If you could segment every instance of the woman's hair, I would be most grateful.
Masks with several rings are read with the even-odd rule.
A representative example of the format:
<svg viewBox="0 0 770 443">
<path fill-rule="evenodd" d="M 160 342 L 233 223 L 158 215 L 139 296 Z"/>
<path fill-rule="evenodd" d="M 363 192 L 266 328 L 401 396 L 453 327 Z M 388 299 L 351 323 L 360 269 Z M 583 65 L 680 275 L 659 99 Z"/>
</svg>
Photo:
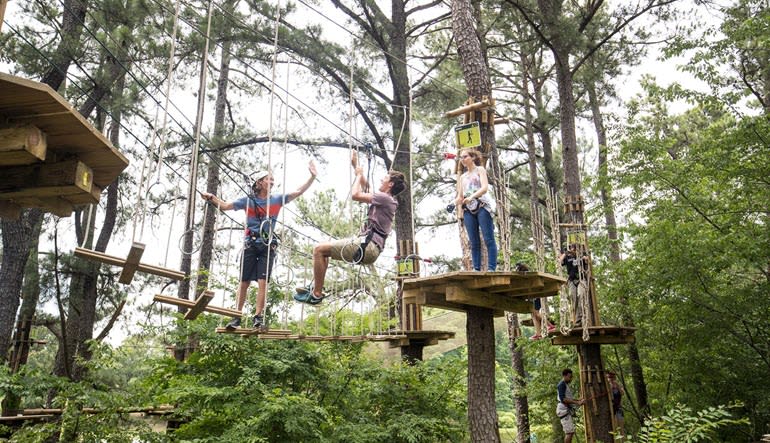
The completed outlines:
<svg viewBox="0 0 770 443">
<path fill-rule="evenodd" d="M 470 148 L 462 149 L 460 155 L 462 156 L 463 152 L 469 155 L 473 158 L 473 161 L 476 166 L 481 166 L 482 156 L 480 152 L 478 150 Z"/>
</svg>

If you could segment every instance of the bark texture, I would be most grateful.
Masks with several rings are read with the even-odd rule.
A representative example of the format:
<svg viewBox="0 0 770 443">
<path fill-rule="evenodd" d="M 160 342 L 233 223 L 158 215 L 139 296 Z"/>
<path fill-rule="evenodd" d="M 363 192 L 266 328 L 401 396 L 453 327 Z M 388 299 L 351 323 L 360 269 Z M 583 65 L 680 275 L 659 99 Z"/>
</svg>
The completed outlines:
<svg viewBox="0 0 770 443">
<path fill-rule="evenodd" d="M 494 334 L 493 311 L 487 308 L 470 307 L 467 312 L 466 330 L 468 343 L 468 412 L 471 442 L 492 443 L 501 442 L 499 433 L 495 399 L 495 339 Z"/>
<path fill-rule="evenodd" d="M 610 260 L 617 264 L 622 260 L 618 236 L 611 188 L 607 168 L 607 140 L 606 131 L 601 110 L 601 104 L 594 83 L 589 81 L 586 86 L 599 146 L 598 163 L 598 171 L 600 194 L 610 250 Z M 637 345 L 635 342 L 628 345 L 627 350 L 637 406 L 643 417 L 649 417 L 650 411 L 646 383 Z M 634 327 L 634 318 L 629 312 L 624 310 L 621 317 L 625 326 Z M 623 295 L 618 301 L 623 305 L 628 304 L 626 299 Z"/>
<path fill-rule="evenodd" d="M 27 262 L 31 246 L 38 241 L 32 237 L 35 231 L 39 232 L 39 225 L 42 220 L 42 212 L 38 209 L 32 209 L 23 212 L 20 219 L 15 221 L 2 219 L 2 238 L 3 242 L 2 261 L 0 265 L 0 358 L 6 363 L 11 345 L 11 338 L 16 319 L 16 315 L 19 304 L 25 266 Z"/>
</svg>

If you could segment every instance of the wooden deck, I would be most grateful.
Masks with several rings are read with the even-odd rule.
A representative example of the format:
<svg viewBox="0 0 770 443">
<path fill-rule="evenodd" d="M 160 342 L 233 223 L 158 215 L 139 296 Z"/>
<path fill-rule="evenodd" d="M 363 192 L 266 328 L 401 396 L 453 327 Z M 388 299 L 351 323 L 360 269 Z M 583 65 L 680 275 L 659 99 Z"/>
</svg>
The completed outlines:
<svg viewBox="0 0 770 443">
<path fill-rule="evenodd" d="M 582 336 L 582 328 L 578 328 L 571 330 L 569 335 L 563 335 L 557 331 L 550 334 L 552 345 L 572 345 L 595 344 L 629 344 L 635 342 L 635 328 L 607 325 L 600 326 L 591 326 L 588 328 L 589 336 L 589 341 L 583 341 Z"/>
<path fill-rule="evenodd" d="M 495 316 L 502 316 L 505 311 L 524 313 L 532 312 L 532 299 L 558 295 L 559 289 L 567 280 L 565 278 L 550 274 L 537 272 L 491 272 L 458 271 L 438 275 L 404 280 L 404 303 L 408 303 L 459 311 L 467 311 L 469 306 L 492 308 Z"/>
<path fill-rule="evenodd" d="M 388 336 L 387 337 L 394 337 L 388 340 L 390 348 L 411 346 L 413 345 L 430 346 L 437 345 L 441 341 L 452 339 L 455 337 L 455 332 L 438 330 L 417 330 L 415 331 L 394 331 L 393 333 L 398 335 Z M 399 334 L 403 338 L 396 338 Z"/>
<path fill-rule="evenodd" d="M 61 216 L 71 213 L 74 206 L 98 202 L 102 190 L 110 184 L 128 166 L 128 160 L 98 131 L 65 100 L 47 85 L 0 72 L 0 173 L 0 215 L 12 217 L 25 207 L 40 207 Z"/>
</svg>

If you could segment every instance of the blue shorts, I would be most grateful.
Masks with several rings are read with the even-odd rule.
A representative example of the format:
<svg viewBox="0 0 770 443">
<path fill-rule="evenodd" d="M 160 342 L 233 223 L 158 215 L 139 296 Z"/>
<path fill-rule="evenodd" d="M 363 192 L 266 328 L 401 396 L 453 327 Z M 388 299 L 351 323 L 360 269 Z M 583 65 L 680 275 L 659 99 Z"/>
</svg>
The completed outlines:
<svg viewBox="0 0 770 443">
<path fill-rule="evenodd" d="M 534 309 L 538 311 L 541 309 L 541 303 L 540 298 L 537 298 L 533 300 L 534 305 Z"/>
</svg>

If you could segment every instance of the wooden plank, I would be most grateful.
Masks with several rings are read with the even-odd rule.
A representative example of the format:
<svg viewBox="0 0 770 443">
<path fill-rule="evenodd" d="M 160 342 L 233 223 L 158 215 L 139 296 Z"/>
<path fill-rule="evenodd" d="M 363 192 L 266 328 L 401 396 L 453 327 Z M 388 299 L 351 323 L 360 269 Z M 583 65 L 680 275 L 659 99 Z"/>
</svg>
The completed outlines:
<svg viewBox="0 0 770 443">
<path fill-rule="evenodd" d="M 40 129 L 33 125 L 29 124 L 0 129 L 0 165 L 5 166 L 33 164 L 45 160 L 47 149 L 46 135 Z"/>
<path fill-rule="evenodd" d="M 144 243 L 134 242 L 131 247 L 131 248 L 123 265 L 123 268 L 119 277 L 118 282 L 122 284 L 131 284 L 133 277 L 139 266 L 141 258 L 144 252 L 145 247 Z M 199 312 L 194 315 L 198 316 Z"/>
<path fill-rule="evenodd" d="M 578 336 L 556 336 L 552 337 L 551 342 L 554 345 L 574 345 L 597 344 L 630 344 L 635 342 L 635 336 L 631 335 L 614 336 L 610 335 L 594 335 L 590 337 L 589 341 L 583 341 L 582 337 Z"/>
<path fill-rule="evenodd" d="M 446 300 L 450 302 L 473 306 L 489 308 L 513 312 L 526 313 L 531 312 L 532 306 L 530 302 L 497 295 L 482 291 L 467 289 L 458 285 L 451 285 L 447 287 L 446 296 Z"/>
<path fill-rule="evenodd" d="M 74 210 L 73 205 L 69 202 L 58 197 L 26 197 L 24 198 L 14 199 L 14 203 L 26 208 L 27 207 L 33 207 L 40 208 L 47 212 L 49 212 L 60 217 L 69 217 Z"/>
<path fill-rule="evenodd" d="M 193 306 L 185 313 L 184 318 L 186 320 L 193 320 L 197 318 L 204 310 L 208 304 L 214 297 L 213 291 L 204 291 L 195 301 Z"/>
<path fill-rule="evenodd" d="M 403 302 L 406 303 L 412 303 L 429 307 L 433 307 L 461 312 L 467 312 L 468 306 L 463 304 L 447 301 L 444 294 L 428 293 L 420 293 L 413 297 L 404 297 Z M 495 317 L 502 317 L 505 313 L 505 309 L 495 309 L 493 315 Z"/>
<path fill-rule="evenodd" d="M 22 207 L 14 203 L 7 201 L 0 200 L 0 218 L 3 218 L 11 220 L 18 220 L 21 214 Z"/>
<path fill-rule="evenodd" d="M 32 415 L 10 416 L 0 416 L 0 422 L 8 422 L 25 421 L 29 420 L 34 421 L 55 417 L 56 416 L 47 414 L 45 415 Z"/>
<path fill-rule="evenodd" d="M 153 300 L 161 303 L 174 305 L 183 307 L 192 308 L 195 306 L 195 302 L 190 300 L 183 299 L 176 297 L 166 296 L 158 294 L 153 297 Z M 203 311 L 233 318 L 242 317 L 243 313 L 234 309 L 212 306 L 206 306 Z"/>
<path fill-rule="evenodd" d="M 62 196 L 63 199 L 71 203 L 76 206 L 99 203 L 101 196 L 102 188 L 94 184 L 92 184 L 90 193 L 82 193 L 67 195 Z"/>
<path fill-rule="evenodd" d="M 445 118 L 450 118 L 458 116 L 462 114 L 479 110 L 485 108 L 489 107 L 489 101 L 486 99 L 479 102 L 472 103 L 452 110 L 445 113 Z"/>
<path fill-rule="evenodd" d="M 288 336 L 292 334 L 292 330 L 278 329 L 271 329 L 265 330 L 249 328 L 241 328 L 229 329 L 220 327 L 215 329 L 215 332 L 219 333 L 228 334 L 253 335 L 257 335 L 266 334 Z"/>
<path fill-rule="evenodd" d="M 69 160 L 53 163 L 46 163 L 30 166 L 19 166 L 2 169 L 0 176 L 0 198 L 9 200 L 13 199 L 51 197 L 85 193 L 90 195 L 93 178 L 93 171 L 88 165 L 76 160 Z"/>
<path fill-rule="evenodd" d="M 103 263 L 115 266 L 124 266 L 126 260 L 100 252 L 82 248 L 76 247 L 74 253 L 78 257 Z M 138 272 L 147 273 L 175 280 L 181 280 L 187 277 L 185 274 L 181 272 L 157 266 L 139 263 L 137 270 Z"/>
<path fill-rule="evenodd" d="M 465 283 L 464 286 L 470 289 L 484 289 L 496 286 L 502 286 L 511 285 L 511 277 L 503 275 L 497 276 L 487 276 L 476 278 L 472 280 Z"/>
</svg>

